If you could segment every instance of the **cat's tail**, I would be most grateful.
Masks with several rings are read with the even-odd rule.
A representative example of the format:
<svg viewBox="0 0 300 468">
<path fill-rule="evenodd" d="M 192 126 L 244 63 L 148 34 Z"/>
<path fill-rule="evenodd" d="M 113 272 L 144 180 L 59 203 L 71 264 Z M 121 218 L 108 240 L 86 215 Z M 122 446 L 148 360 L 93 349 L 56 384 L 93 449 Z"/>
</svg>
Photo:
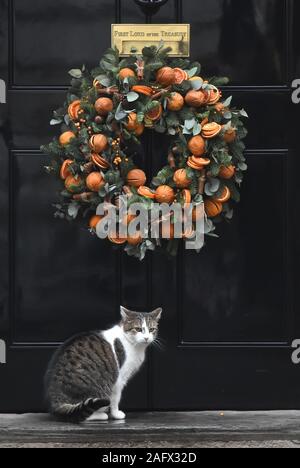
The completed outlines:
<svg viewBox="0 0 300 468">
<path fill-rule="evenodd" d="M 65 421 L 77 423 L 83 422 L 95 412 L 101 408 L 104 408 L 110 405 L 110 401 L 106 399 L 90 398 L 86 400 L 77 404 L 69 404 L 71 403 L 60 404 L 53 408 L 52 413 L 57 417 Z"/>
</svg>

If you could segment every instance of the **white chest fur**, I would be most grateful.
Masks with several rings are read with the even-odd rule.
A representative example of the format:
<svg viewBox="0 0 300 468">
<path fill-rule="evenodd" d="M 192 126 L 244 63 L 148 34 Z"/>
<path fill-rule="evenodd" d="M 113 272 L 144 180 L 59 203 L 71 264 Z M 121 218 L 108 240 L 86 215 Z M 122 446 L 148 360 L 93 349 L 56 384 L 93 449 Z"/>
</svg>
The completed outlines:
<svg viewBox="0 0 300 468">
<path fill-rule="evenodd" d="M 128 380 L 136 373 L 143 363 L 145 358 L 146 345 L 142 344 L 132 344 L 125 336 L 121 327 L 118 325 L 102 333 L 102 335 L 106 341 L 107 341 L 111 344 L 117 363 L 118 361 L 114 347 L 114 343 L 116 339 L 120 340 L 124 348 L 125 352 L 125 361 L 119 371 L 118 384 L 123 387 L 127 384 Z"/>
</svg>

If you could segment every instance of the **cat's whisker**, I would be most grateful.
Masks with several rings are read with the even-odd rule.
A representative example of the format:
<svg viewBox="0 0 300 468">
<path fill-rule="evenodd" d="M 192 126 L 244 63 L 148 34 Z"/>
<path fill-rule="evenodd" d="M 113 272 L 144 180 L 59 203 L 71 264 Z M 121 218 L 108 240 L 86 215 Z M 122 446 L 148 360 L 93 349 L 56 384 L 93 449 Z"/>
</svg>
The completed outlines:
<svg viewBox="0 0 300 468">
<path fill-rule="evenodd" d="M 163 351 L 165 350 L 165 346 L 157 339 L 153 341 L 154 348 L 155 346 L 158 350 Z"/>
</svg>

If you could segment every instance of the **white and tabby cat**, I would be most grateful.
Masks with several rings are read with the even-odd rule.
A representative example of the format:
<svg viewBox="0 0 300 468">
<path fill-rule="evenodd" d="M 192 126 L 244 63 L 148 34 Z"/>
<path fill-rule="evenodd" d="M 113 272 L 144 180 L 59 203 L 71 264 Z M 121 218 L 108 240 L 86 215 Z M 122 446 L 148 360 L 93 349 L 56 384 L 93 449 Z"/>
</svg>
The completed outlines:
<svg viewBox="0 0 300 468">
<path fill-rule="evenodd" d="M 125 415 L 119 408 L 122 392 L 128 381 L 139 369 L 144 361 L 146 349 L 157 338 L 158 326 L 162 311 L 160 308 L 150 313 L 136 313 L 121 306 L 121 322 L 110 329 L 100 332 L 96 331 L 79 335 L 72 338 L 60 347 L 51 360 L 45 379 L 47 401 L 51 413 L 65 420 L 80 422 L 86 419 L 93 420 L 108 420 L 108 411 L 113 419 L 124 419 Z"/>
</svg>

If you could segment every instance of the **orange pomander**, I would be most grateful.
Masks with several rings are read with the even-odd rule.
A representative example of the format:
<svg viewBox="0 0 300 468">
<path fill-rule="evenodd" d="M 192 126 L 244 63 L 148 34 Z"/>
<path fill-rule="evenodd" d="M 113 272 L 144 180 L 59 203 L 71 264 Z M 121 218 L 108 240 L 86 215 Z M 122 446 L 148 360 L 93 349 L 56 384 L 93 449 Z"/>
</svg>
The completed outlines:
<svg viewBox="0 0 300 468">
<path fill-rule="evenodd" d="M 163 86 L 167 86 L 171 85 L 175 83 L 176 76 L 174 71 L 175 70 L 170 67 L 164 67 L 160 69 L 159 69 L 156 75 L 156 81 Z"/>
<path fill-rule="evenodd" d="M 209 218 L 213 218 L 216 217 L 222 213 L 223 208 L 222 203 L 220 203 L 216 201 L 208 199 L 204 202 L 205 211 L 207 215 Z"/>
<path fill-rule="evenodd" d="M 89 225 L 90 229 L 94 230 L 95 231 L 98 224 L 103 218 L 103 216 L 95 215 L 93 216 L 92 216 L 89 222 Z"/>
<path fill-rule="evenodd" d="M 184 104 L 184 99 L 182 95 L 176 92 L 175 92 L 171 94 L 171 95 L 167 100 L 167 104 L 168 110 L 173 111 L 179 111 L 183 108 Z"/>
<path fill-rule="evenodd" d="M 206 151 L 206 147 L 205 140 L 199 135 L 196 136 L 191 138 L 188 144 L 188 147 L 191 153 L 195 156 L 199 156 L 199 157 L 204 155 Z"/>
<path fill-rule="evenodd" d="M 204 91 L 198 90 L 200 91 L 192 90 L 190 91 L 189 91 L 185 97 L 185 101 L 189 106 L 198 108 L 204 105 L 207 99 L 207 95 Z"/>
<path fill-rule="evenodd" d="M 221 166 L 219 173 L 219 177 L 229 180 L 230 179 L 234 176 L 235 172 L 235 166 L 231 165 L 227 167 L 223 166 Z"/>
<path fill-rule="evenodd" d="M 68 110 L 68 114 L 71 120 L 78 120 L 79 118 L 79 113 L 81 109 L 81 101 L 79 100 L 75 100 L 69 105 Z"/>
<path fill-rule="evenodd" d="M 155 199 L 155 193 L 148 187 L 144 186 L 140 186 L 137 191 L 138 194 L 143 197 L 151 199 Z"/>
<path fill-rule="evenodd" d="M 100 153 L 106 149 L 108 145 L 108 141 L 106 136 L 102 134 L 95 134 L 97 135 L 93 135 L 90 139 L 90 146 L 93 151 L 97 153 Z"/>
<path fill-rule="evenodd" d="M 111 99 L 106 97 L 102 97 L 98 99 L 97 99 L 95 103 L 95 109 L 97 113 L 101 116 L 105 116 L 109 114 L 113 109 L 113 103 Z"/>
<path fill-rule="evenodd" d="M 86 179 L 86 184 L 89 190 L 93 191 L 94 192 L 98 192 L 105 183 L 103 177 L 100 172 L 91 172 Z"/>
<path fill-rule="evenodd" d="M 146 174 L 140 169 L 133 169 L 129 171 L 127 175 L 127 181 L 129 185 L 137 188 L 141 186 L 144 186 L 146 181 Z"/>
<path fill-rule="evenodd" d="M 76 137 L 74 133 L 70 131 L 65 131 L 67 132 L 62 133 L 59 138 L 59 143 L 63 146 L 64 146 L 68 145 L 73 138 L 77 138 Z"/>
<path fill-rule="evenodd" d="M 61 179 L 65 180 L 67 177 L 72 175 L 72 173 L 69 168 L 70 165 L 73 164 L 74 161 L 70 159 L 68 159 L 63 162 L 63 163 L 60 170 L 60 175 Z"/>
<path fill-rule="evenodd" d="M 134 77 L 136 76 L 135 72 L 132 69 L 128 68 L 124 68 L 120 70 L 119 74 L 119 78 L 120 80 L 124 80 L 125 78 Z"/>
<path fill-rule="evenodd" d="M 159 186 L 156 190 L 155 195 L 156 200 L 160 203 L 171 203 L 174 201 L 175 197 L 175 193 L 173 189 L 167 185 L 161 185 L 163 186 Z"/>
<path fill-rule="evenodd" d="M 227 143 L 231 143 L 236 140 L 237 134 L 236 130 L 233 128 L 229 128 L 225 133 L 223 137 L 225 142 Z"/>
<path fill-rule="evenodd" d="M 76 176 L 71 175 L 67 177 L 65 181 L 65 187 L 68 192 L 76 194 L 76 193 L 80 193 L 83 189 L 84 187 L 84 183 L 80 176 Z"/>
<path fill-rule="evenodd" d="M 174 174 L 173 179 L 175 183 L 178 188 L 186 188 L 190 185 L 192 181 L 191 180 L 187 175 L 187 171 L 184 169 L 178 169 Z"/>
</svg>

